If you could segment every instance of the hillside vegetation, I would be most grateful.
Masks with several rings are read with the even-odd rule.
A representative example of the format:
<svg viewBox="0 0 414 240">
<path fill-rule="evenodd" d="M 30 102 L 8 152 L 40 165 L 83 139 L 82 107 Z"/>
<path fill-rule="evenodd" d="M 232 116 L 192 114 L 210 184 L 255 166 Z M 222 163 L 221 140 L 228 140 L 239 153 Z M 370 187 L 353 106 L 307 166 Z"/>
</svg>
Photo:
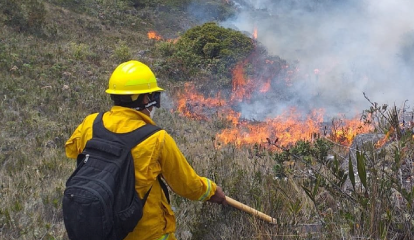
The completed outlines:
<svg viewBox="0 0 414 240">
<path fill-rule="evenodd" d="M 179 239 L 408 239 L 414 239 L 414 188 L 412 183 L 405 181 L 414 174 L 412 129 L 400 129 L 399 109 L 380 106 L 375 103 L 367 112 L 373 117 L 366 123 L 375 125 L 376 132 L 390 135 L 384 147 L 376 147 L 368 141 L 353 148 L 340 145 L 328 139 L 315 137 L 312 141 L 301 141 L 292 147 L 269 150 L 273 143 L 258 143 L 252 146 L 221 145 L 215 141 L 216 134 L 227 122 L 217 117 L 205 122 L 184 118 L 174 107 L 175 92 L 187 82 L 195 82 L 199 88 L 212 89 L 216 87 L 231 88 L 231 70 L 240 60 L 249 59 L 253 51 L 264 51 L 247 36 L 235 30 L 221 28 L 213 22 L 230 17 L 234 8 L 226 1 L 193 1 L 185 0 L 153 1 L 121 0 L 23 0 L 0 2 L 0 71 L 2 78 L 0 82 L 0 200 L 0 239 L 67 239 L 62 219 L 61 200 L 66 180 L 75 167 L 75 161 L 65 157 L 64 144 L 72 132 L 88 113 L 108 110 L 111 103 L 105 91 L 110 74 L 119 63 L 131 59 L 140 60 L 153 68 L 161 86 L 167 89 L 163 97 L 163 108 L 156 112 L 155 121 L 172 135 L 188 160 L 198 173 L 216 181 L 229 196 L 276 218 L 279 223 L 272 225 L 234 208 L 190 201 L 172 194 L 172 202 L 176 213 L 178 225 L 176 234 Z M 203 19 L 197 19 L 185 11 L 195 2 L 208 15 Z M 163 37 L 162 41 L 147 38 L 150 31 L 155 31 Z M 267 56 L 281 65 L 285 62 L 278 57 Z M 274 72 L 282 74 L 282 70 L 278 67 Z"/>
</svg>

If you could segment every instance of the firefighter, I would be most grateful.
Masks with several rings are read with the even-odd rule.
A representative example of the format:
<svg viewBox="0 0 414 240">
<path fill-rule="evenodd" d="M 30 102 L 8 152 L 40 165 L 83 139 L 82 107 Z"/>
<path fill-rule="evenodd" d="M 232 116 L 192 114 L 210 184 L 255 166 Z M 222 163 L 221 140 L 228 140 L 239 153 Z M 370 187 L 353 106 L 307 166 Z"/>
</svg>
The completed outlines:
<svg viewBox="0 0 414 240">
<path fill-rule="evenodd" d="M 175 193 L 190 200 L 205 201 L 221 204 L 227 204 L 225 195 L 221 187 L 208 178 L 199 176 L 189 164 L 171 136 L 164 129 L 152 135 L 132 149 L 135 168 L 135 188 L 142 199 L 151 187 L 151 190 L 144 206 L 143 216 L 133 231 L 124 239 L 131 240 L 175 240 L 174 234 L 176 227 L 176 221 L 168 197 L 168 190 L 163 186 L 162 181 L 156 181 L 159 174 Z M 163 89 L 158 86 L 156 78 L 152 71 L 147 65 L 135 60 L 121 63 L 112 73 L 106 93 L 109 93 L 114 104 L 110 110 L 103 115 L 103 122 L 106 129 L 116 133 L 127 133 L 147 124 L 156 125 L 152 118 L 155 107 L 160 108 L 160 95 Z M 70 158 L 75 158 L 81 153 L 87 142 L 92 136 L 92 125 L 98 113 L 94 113 L 86 117 L 76 129 L 65 145 L 66 155 Z"/>
</svg>

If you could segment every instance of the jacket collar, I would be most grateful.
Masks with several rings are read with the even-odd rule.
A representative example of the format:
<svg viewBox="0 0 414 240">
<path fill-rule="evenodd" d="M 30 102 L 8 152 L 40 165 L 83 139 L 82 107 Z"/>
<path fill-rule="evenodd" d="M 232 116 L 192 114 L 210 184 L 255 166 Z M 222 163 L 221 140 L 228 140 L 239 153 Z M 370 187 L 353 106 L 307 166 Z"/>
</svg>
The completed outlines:
<svg viewBox="0 0 414 240">
<path fill-rule="evenodd" d="M 110 111 L 110 114 L 118 115 L 122 115 L 130 119 L 137 120 L 141 120 L 148 124 L 155 125 L 156 125 L 154 121 L 147 115 L 137 110 L 130 108 L 123 107 L 119 106 L 113 106 Z"/>
</svg>

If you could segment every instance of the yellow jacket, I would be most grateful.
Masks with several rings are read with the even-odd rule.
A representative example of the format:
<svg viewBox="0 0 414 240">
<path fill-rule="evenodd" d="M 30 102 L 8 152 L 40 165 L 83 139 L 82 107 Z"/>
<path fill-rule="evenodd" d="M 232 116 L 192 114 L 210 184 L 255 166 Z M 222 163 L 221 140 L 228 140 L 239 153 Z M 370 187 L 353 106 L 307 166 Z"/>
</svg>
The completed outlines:
<svg viewBox="0 0 414 240">
<path fill-rule="evenodd" d="M 157 175 L 161 174 L 171 189 L 180 196 L 193 200 L 206 201 L 216 192 L 216 184 L 207 178 L 198 176 L 197 174 L 189 164 L 177 146 L 173 139 L 164 129 L 157 132 L 132 149 L 135 167 L 135 187 L 140 197 L 143 197 L 148 190 L 152 188 L 145 204 L 143 217 L 133 231 L 125 238 L 128 240 L 153 240 L 158 238 L 167 233 L 174 232 L 176 227 L 175 218 L 174 214 L 157 179 Z M 146 115 L 133 109 L 115 106 L 103 115 L 104 126 L 109 130 L 116 133 L 125 133 L 130 132 L 145 124 L 156 124 Z M 92 136 L 92 124 L 98 113 L 88 115 L 76 129 L 65 145 L 66 153 L 67 157 L 76 159 L 77 155 L 81 153 L 87 142 Z"/>
</svg>

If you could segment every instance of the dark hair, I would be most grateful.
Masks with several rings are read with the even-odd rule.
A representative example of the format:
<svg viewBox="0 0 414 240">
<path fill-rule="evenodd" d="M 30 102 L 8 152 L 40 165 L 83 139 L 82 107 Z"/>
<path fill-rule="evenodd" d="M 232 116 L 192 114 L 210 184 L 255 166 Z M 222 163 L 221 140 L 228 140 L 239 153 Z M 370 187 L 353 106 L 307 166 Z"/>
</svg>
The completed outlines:
<svg viewBox="0 0 414 240">
<path fill-rule="evenodd" d="M 145 95 L 145 94 L 140 94 L 136 100 L 132 100 L 132 95 L 118 95 L 110 94 L 111 98 L 113 101 L 115 106 L 119 106 L 131 108 L 142 108 L 143 106 L 142 101 Z"/>
</svg>

